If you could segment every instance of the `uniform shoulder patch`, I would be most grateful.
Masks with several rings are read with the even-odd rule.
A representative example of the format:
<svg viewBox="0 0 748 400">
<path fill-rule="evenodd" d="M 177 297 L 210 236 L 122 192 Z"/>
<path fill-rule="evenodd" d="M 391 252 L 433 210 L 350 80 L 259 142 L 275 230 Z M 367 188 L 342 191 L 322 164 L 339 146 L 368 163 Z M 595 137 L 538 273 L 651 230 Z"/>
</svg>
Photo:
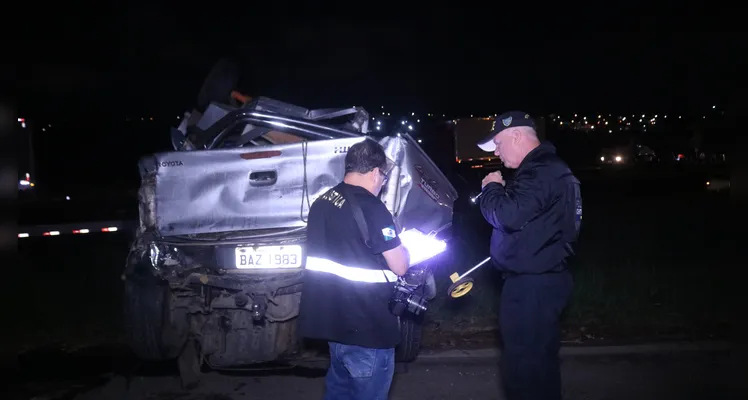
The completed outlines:
<svg viewBox="0 0 748 400">
<path fill-rule="evenodd" d="M 396 232 L 394 228 L 394 226 L 389 226 L 387 227 L 382 229 L 382 233 L 385 241 L 393 240 L 396 236 Z"/>
</svg>

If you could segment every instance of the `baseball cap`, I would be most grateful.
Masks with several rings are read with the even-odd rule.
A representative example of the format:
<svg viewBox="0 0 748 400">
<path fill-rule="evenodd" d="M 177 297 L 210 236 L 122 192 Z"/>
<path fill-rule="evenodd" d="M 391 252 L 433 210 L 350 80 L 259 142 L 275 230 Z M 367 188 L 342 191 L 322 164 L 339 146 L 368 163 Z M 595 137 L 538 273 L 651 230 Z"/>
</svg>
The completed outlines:
<svg viewBox="0 0 748 400">
<path fill-rule="evenodd" d="M 535 129 L 536 127 L 534 120 L 527 113 L 520 111 L 508 111 L 496 117 L 492 125 L 489 135 L 477 143 L 478 147 L 487 152 L 495 152 L 496 146 L 493 140 L 496 135 L 505 129 L 523 126 L 526 126 Z"/>
</svg>

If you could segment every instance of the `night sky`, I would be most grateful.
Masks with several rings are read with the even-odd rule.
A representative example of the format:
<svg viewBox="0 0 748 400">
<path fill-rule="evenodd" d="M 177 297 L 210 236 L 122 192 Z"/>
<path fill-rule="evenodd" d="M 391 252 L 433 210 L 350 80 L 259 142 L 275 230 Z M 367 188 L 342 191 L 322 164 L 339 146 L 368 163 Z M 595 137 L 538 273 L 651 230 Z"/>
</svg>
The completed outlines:
<svg viewBox="0 0 748 400">
<path fill-rule="evenodd" d="M 606 3 L 571 6 L 565 3 L 524 6 L 485 3 L 462 9 L 437 5 L 406 8 L 378 3 L 342 3 L 336 7 L 313 4 L 302 8 L 274 2 L 275 10 L 246 1 L 244 7 L 218 7 L 204 2 L 198 5 L 130 5 L 121 9 L 50 10 L 38 18 L 36 34 L 29 36 L 13 82 L 19 109 L 26 117 L 59 121 L 79 120 L 82 114 L 91 122 L 149 115 L 174 118 L 192 107 L 205 75 L 219 58 L 231 55 L 242 64 L 240 88 L 247 94 L 274 97 L 312 108 L 359 105 L 372 109 L 383 106 L 395 113 L 491 114 L 509 109 L 521 109 L 534 114 L 558 112 L 603 113 L 661 112 L 698 113 L 714 104 L 728 107 L 746 67 L 745 35 L 729 11 L 682 3 L 666 7 L 629 3 L 614 8 Z M 96 153 L 106 126 L 65 134 L 92 142 L 84 147 Z M 155 145 L 129 145 L 127 152 L 156 151 Z M 50 137 L 47 146 L 69 146 Z M 164 130 L 159 146 L 168 135 Z"/>
</svg>

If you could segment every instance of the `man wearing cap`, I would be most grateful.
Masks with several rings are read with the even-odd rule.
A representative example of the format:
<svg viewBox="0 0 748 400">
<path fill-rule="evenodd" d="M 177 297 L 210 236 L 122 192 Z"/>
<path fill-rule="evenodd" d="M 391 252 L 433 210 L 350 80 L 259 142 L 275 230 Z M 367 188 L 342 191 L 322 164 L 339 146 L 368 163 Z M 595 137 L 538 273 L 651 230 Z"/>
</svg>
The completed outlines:
<svg viewBox="0 0 748 400">
<path fill-rule="evenodd" d="M 301 299 L 298 327 L 302 336 L 328 342 L 331 362 L 327 372 L 325 399 L 387 399 L 394 371 L 395 348 L 400 342 L 399 320 L 389 311 L 388 302 L 398 276 L 402 276 L 409 267 L 409 254 L 402 245 L 391 214 L 378 197 L 393 164 L 387 157 L 381 145 L 373 140 L 366 139 L 349 147 L 345 160 L 345 173 L 344 180 L 321 196 L 312 204 L 308 217 L 305 274 Z"/>
<path fill-rule="evenodd" d="M 488 136 L 477 144 L 482 150 L 493 153 L 500 158 L 505 167 L 516 170 L 513 178 L 505 181 L 500 171 L 491 172 L 482 180 L 482 192 L 478 201 L 483 216 L 493 228 L 490 251 L 493 263 L 502 274 L 504 282 L 500 300 L 499 319 L 503 348 L 500 364 L 503 385 L 507 399 L 562 399 L 559 357 L 560 337 L 559 319 L 571 293 L 573 284 L 571 276 L 567 269 L 566 258 L 573 254 L 572 245 L 576 240 L 581 221 L 582 205 L 579 182 L 566 164 L 557 156 L 554 145 L 538 140 L 534 120 L 525 112 L 511 111 L 497 117 Z"/>
</svg>

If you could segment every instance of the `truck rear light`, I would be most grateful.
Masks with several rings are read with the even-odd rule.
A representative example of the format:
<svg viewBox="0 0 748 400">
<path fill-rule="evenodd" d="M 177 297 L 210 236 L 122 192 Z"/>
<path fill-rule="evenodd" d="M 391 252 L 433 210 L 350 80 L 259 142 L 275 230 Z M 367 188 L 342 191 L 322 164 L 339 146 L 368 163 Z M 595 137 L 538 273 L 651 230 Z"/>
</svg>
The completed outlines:
<svg viewBox="0 0 748 400">
<path fill-rule="evenodd" d="M 275 150 L 273 151 L 263 151 L 244 153 L 240 154 L 241 158 L 246 160 L 263 159 L 281 156 L 281 151 Z"/>
</svg>

